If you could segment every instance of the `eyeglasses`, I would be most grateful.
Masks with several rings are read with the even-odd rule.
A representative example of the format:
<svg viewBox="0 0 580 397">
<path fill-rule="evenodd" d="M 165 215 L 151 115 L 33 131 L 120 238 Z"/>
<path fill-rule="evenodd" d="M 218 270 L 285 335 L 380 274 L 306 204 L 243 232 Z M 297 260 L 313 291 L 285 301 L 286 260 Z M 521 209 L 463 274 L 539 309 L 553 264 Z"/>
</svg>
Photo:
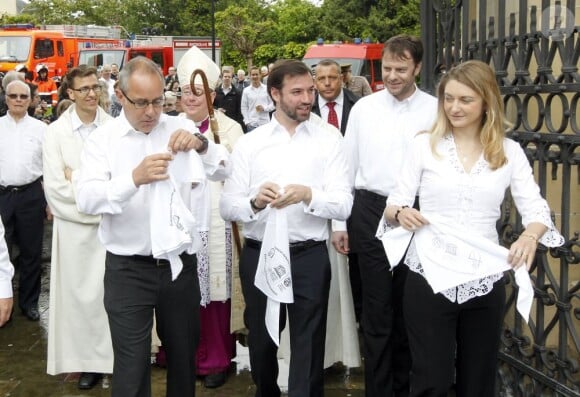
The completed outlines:
<svg viewBox="0 0 580 397">
<path fill-rule="evenodd" d="M 74 91 L 78 92 L 83 95 L 88 95 L 88 93 L 92 90 L 95 94 L 99 94 L 102 90 L 102 87 L 99 85 L 96 85 L 92 86 L 85 86 L 78 89 L 72 88 L 70 88 Z"/>
<path fill-rule="evenodd" d="M 29 97 L 29 95 L 25 94 L 7 94 L 6 96 L 11 99 L 14 100 L 18 99 L 23 100 L 27 100 Z"/>
<path fill-rule="evenodd" d="M 121 90 L 124 96 L 134 107 L 138 109 L 142 109 L 147 108 L 151 104 L 154 108 L 158 108 L 162 107 L 165 101 L 165 97 L 160 97 L 150 101 L 142 99 L 135 101 L 134 101 L 128 97 L 124 90 Z"/>
</svg>

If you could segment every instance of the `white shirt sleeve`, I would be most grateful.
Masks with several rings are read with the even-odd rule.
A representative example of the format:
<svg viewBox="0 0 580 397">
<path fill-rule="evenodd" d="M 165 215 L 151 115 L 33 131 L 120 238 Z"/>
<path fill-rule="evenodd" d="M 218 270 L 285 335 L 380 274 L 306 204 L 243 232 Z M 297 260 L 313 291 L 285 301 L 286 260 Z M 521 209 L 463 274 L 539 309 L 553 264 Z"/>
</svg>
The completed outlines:
<svg viewBox="0 0 580 397">
<path fill-rule="evenodd" d="M 0 299 L 9 298 L 13 296 L 12 284 L 12 280 L 14 273 L 14 268 L 10 260 L 8 251 L 7 246 L 4 235 L 4 227 L 2 222 L 0 219 Z"/>
</svg>

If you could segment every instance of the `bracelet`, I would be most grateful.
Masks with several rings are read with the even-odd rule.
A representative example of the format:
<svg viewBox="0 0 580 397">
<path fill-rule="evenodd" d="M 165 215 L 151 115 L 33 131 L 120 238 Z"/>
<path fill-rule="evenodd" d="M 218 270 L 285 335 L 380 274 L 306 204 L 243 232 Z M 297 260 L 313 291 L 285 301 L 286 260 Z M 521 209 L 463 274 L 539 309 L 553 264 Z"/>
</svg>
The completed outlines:
<svg viewBox="0 0 580 397">
<path fill-rule="evenodd" d="M 203 153 L 207 150 L 209 145 L 208 138 L 203 135 L 200 133 L 195 133 L 194 135 L 200 140 L 202 141 L 202 147 L 196 150 L 199 154 Z"/>
<path fill-rule="evenodd" d="M 405 205 L 401 207 L 396 211 L 394 218 L 397 223 L 399 222 L 399 221 L 398 217 L 401 211 L 406 208 L 409 208 L 409 206 Z"/>
<path fill-rule="evenodd" d="M 250 204 L 252 209 L 258 211 L 264 210 L 266 207 L 267 206 L 261 207 L 256 206 L 255 202 L 255 198 L 254 198 L 250 200 Z"/>
<path fill-rule="evenodd" d="M 534 242 L 538 243 L 538 239 L 535 235 L 527 233 L 524 233 L 520 234 L 520 237 L 525 237 L 534 240 Z"/>
</svg>

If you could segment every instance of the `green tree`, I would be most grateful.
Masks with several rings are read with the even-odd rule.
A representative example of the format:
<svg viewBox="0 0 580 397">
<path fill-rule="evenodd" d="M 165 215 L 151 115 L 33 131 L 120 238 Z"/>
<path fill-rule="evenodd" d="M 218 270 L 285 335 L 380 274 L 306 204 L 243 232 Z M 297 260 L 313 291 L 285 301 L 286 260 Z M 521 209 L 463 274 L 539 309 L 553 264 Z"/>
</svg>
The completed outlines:
<svg viewBox="0 0 580 397">
<path fill-rule="evenodd" d="M 237 51 L 243 57 L 246 62 L 247 68 L 250 68 L 253 64 L 254 53 L 258 47 L 266 42 L 266 32 L 271 32 L 275 29 L 275 25 L 272 19 L 269 10 L 264 7 L 263 3 L 256 1 L 252 1 L 242 6 L 230 5 L 223 11 L 217 12 L 215 16 L 216 20 L 216 29 L 220 38 L 229 44 L 229 49 Z M 226 62 L 231 62 L 227 56 L 225 58 Z"/>
</svg>

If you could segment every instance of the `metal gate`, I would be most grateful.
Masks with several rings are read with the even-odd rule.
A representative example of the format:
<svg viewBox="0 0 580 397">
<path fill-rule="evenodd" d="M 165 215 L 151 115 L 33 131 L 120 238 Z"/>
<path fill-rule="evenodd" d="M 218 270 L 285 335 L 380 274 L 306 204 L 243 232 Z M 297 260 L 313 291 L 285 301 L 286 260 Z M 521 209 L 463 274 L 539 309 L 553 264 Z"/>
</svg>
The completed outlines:
<svg viewBox="0 0 580 397">
<path fill-rule="evenodd" d="M 522 320 L 514 309 L 517 290 L 512 278 L 508 287 L 508 307 L 505 314 L 502 344 L 499 353 L 498 396 L 580 396 L 579 350 L 580 306 L 580 245 L 578 241 L 580 225 L 580 112 L 580 78 L 577 65 L 580 54 L 580 42 L 576 1 L 524 0 L 421 0 L 422 37 L 425 47 L 421 84 L 423 89 L 433 93 L 439 76 L 455 64 L 470 59 L 479 59 L 491 65 L 495 71 L 509 119 L 514 126 L 510 136 L 522 145 L 533 167 L 543 195 L 548 198 L 555 222 L 566 240 L 564 246 L 552 250 L 540 246 L 531 274 L 535 285 L 535 299 L 529 324 Z M 521 220 L 509 198 L 503 205 L 502 217 L 498 223 L 500 238 L 507 247 L 522 231 Z"/>
</svg>

